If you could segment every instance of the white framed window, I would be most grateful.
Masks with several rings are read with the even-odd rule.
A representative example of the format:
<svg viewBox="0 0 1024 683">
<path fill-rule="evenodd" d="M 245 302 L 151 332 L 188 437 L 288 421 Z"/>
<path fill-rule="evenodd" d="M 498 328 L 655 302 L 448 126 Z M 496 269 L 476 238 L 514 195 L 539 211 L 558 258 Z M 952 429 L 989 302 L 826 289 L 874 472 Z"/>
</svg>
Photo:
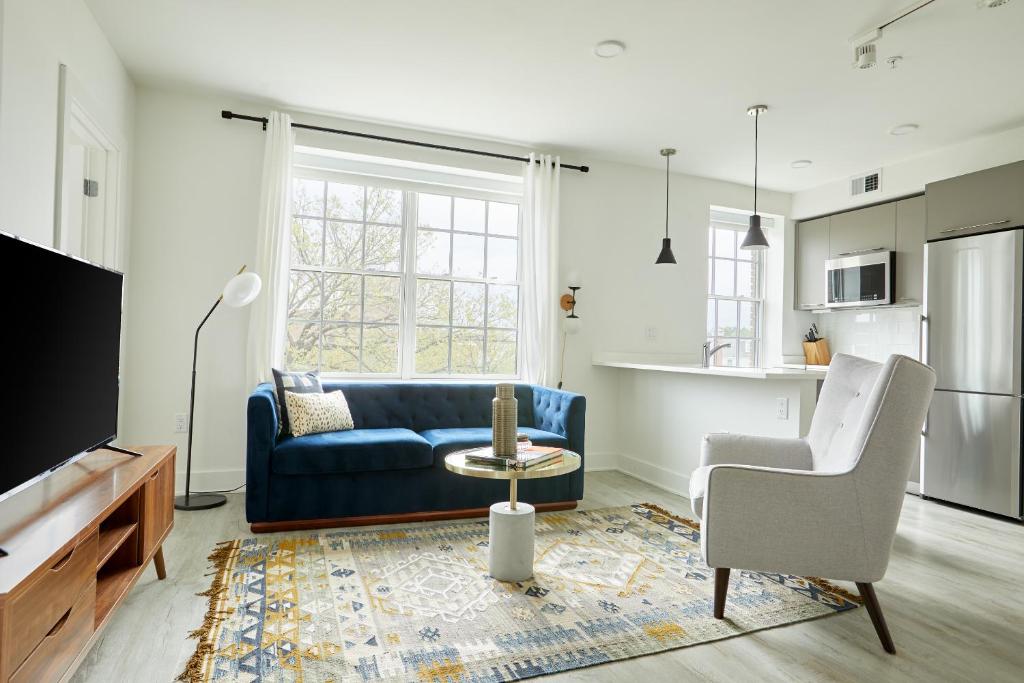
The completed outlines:
<svg viewBox="0 0 1024 683">
<path fill-rule="evenodd" d="M 713 347 L 723 344 L 729 344 L 712 357 L 712 365 L 734 367 L 757 367 L 761 366 L 762 342 L 762 325 L 764 310 L 764 259 L 762 251 L 750 251 L 739 249 L 748 225 L 749 212 L 712 207 L 709 221 L 708 244 L 707 342 Z M 762 216 L 762 226 L 766 229 L 773 227 L 775 218 Z"/>
<path fill-rule="evenodd" d="M 297 167 L 294 179 L 285 363 L 288 370 L 316 370 L 326 376 L 355 376 L 389 378 L 442 377 L 514 378 L 518 377 L 520 321 L 519 291 L 520 197 L 508 193 L 422 183 Z"/>
</svg>

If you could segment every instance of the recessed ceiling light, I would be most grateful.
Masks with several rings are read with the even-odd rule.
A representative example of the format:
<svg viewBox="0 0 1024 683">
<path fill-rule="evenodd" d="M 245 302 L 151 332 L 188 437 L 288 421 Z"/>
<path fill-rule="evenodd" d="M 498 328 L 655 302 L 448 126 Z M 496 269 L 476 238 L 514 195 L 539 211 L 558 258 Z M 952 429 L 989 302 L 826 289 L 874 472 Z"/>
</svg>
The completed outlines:
<svg viewBox="0 0 1024 683">
<path fill-rule="evenodd" d="M 804 159 L 805 160 L 796 160 L 791 163 L 791 167 L 795 169 L 799 169 L 806 168 L 812 165 L 813 161 Z"/>
<path fill-rule="evenodd" d="M 918 130 L 919 126 L 916 124 L 909 123 L 896 126 L 889 131 L 890 134 L 896 136 L 901 136 L 910 134 Z"/>
<path fill-rule="evenodd" d="M 615 40 L 607 40 L 598 43 L 594 48 L 594 53 L 597 57 L 604 58 L 613 58 L 619 56 L 625 51 L 626 47 L 623 42 Z"/>
</svg>

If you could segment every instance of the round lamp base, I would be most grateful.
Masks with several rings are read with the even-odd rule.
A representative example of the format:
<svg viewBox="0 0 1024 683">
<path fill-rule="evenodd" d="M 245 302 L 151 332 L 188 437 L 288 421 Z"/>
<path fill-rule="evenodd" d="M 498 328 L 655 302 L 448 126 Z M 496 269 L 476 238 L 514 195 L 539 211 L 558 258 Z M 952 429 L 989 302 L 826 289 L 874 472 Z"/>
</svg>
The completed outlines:
<svg viewBox="0 0 1024 683">
<path fill-rule="evenodd" d="M 188 496 L 186 503 L 186 495 L 180 495 L 175 497 L 174 506 L 176 510 L 203 510 L 218 507 L 225 504 L 227 500 L 225 495 L 210 493 L 196 493 Z"/>
</svg>

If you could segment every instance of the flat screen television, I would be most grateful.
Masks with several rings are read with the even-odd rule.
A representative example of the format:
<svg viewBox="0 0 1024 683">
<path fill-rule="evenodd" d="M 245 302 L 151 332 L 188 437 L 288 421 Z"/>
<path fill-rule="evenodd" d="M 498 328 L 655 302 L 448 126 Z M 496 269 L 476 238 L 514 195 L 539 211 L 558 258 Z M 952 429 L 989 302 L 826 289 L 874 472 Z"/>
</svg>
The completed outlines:
<svg viewBox="0 0 1024 683">
<path fill-rule="evenodd" d="M 117 429 L 123 274 L 122 274 L 0 232 L 0 351 L 0 501 L 115 438 Z"/>
</svg>

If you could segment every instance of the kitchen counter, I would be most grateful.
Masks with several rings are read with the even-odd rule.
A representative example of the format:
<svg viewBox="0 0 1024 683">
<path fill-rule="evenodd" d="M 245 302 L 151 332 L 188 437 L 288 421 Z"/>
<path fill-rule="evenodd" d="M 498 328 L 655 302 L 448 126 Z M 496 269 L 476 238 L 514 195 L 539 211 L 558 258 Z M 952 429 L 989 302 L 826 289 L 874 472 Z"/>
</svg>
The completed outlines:
<svg viewBox="0 0 1024 683">
<path fill-rule="evenodd" d="M 677 361 L 669 356 L 659 356 L 631 353 L 613 353 L 603 352 L 592 355 L 592 365 L 597 366 L 647 371 L 698 375 L 717 376 L 739 379 L 772 380 L 824 380 L 827 370 L 827 366 L 809 366 L 789 365 L 765 368 L 738 368 L 715 366 L 705 368 L 698 364 Z"/>
</svg>

